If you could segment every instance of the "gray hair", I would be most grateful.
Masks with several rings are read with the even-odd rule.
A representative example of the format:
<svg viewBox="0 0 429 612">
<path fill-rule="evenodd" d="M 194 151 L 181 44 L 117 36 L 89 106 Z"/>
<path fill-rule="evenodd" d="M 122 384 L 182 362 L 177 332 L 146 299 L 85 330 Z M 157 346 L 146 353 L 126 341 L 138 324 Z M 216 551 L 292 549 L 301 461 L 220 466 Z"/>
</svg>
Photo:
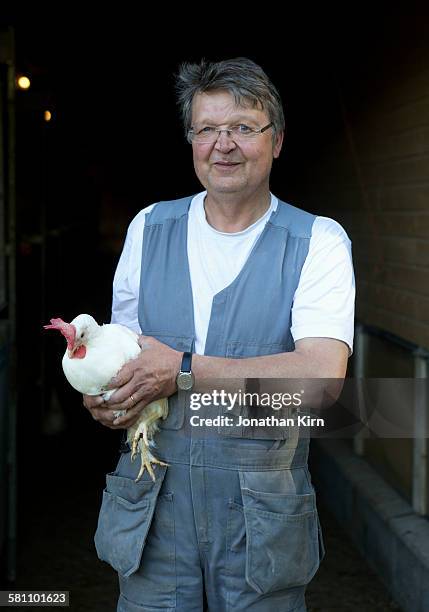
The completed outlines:
<svg viewBox="0 0 429 612">
<path fill-rule="evenodd" d="M 237 105 L 245 107 L 259 108 L 266 111 L 273 125 L 273 139 L 285 129 L 285 122 L 281 98 L 276 88 L 260 66 L 248 58 L 238 56 L 238 58 L 214 62 L 208 62 L 203 59 L 199 64 L 187 63 L 181 64 L 176 79 L 177 102 L 180 108 L 183 123 L 186 135 L 191 127 L 192 121 L 192 103 L 195 95 L 204 92 L 215 90 L 226 90 L 232 94 Z"/>
</svg>

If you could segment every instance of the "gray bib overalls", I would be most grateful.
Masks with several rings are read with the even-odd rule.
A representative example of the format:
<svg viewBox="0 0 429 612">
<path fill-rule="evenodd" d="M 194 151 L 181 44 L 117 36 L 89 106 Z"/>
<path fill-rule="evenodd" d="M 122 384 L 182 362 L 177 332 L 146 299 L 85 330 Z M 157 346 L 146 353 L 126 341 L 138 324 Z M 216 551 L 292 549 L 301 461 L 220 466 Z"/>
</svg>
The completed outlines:
<svg viewBox="0 0 429 612">
<path fill-rule="evenodd" d="M 140 461 L 130 462 L 130 452 L 122 454 L 115 472 L 108 474 L 95 540 L 99 557 L 118 571 L 121 591 L 117 609 L 124 612 L 161 611 L 202 612 L 204 591 L 209 611 L 302 612 L 306 610 L 304 596 L 305 588 L 318 569 L 324 551 L 314 492 L 307 466 L 309 439 L 292 436 L 287 427 L 270 434 L 263 428 L 231 427 L 205 433 L 190 426 L 189 394 L 176 394 L 169 399 L 169 415 L 156 436 L 155 455 L 170 465 L 155 467 L 156 483 L 146 474 L 135 484 Z M 294 345 L 290 330 L 293 299 L 308 250 L 314 216 L 279 201 L 240 273 L 229 286 L 214 296 L 205 351 L 205 355 L 242 358 L 293 351 Z M 139 321 L 144 334 L 155 338 L 179 351 L 193 351 L 195 337 L 192 292 L 187 254 L 188 212 L 192 197 L 159 203 L 145 218 L 139 305 Z"/>
</svg>

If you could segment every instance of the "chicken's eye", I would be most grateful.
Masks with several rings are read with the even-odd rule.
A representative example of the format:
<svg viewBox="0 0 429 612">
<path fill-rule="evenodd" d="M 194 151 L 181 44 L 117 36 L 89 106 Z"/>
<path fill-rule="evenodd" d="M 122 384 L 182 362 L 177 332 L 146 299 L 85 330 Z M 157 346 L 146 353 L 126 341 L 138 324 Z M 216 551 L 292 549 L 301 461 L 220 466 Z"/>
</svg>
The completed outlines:
<svg viewBox="0 0 429 612">
<path fill-rule="evenodd" d="M 84 336 L 84 332 L 82 332 L 80 336 L 80 338 L 83 338 Z"/>
</svg>

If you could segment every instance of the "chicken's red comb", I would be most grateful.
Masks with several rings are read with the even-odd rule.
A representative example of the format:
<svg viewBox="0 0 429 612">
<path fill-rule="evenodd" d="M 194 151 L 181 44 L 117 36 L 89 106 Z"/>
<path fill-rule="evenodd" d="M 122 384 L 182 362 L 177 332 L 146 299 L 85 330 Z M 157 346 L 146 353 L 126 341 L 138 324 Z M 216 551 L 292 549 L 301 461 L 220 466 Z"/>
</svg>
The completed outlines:
<svg viewBox="0 0 429 612">
<path fill-rule="evenodd" d="M 43 325 L 44 329 L 60 329 L 64 328 L 65 325 L 70 325 L 66 323 L 60 318 L 53 318 L 51 319 L 50 320 L 51 325 Z"/>
<path fill-rule="evenodd" d="M 65 322 L 60 318 L 54 318 L 50 319 L 51 325 L 45 325 L 43 329 L 56 329 L 60 331 L 66 339 L 68 348 L 72 350 L 75 341 L 76 331 L 74 325 Z"/>
</svg>

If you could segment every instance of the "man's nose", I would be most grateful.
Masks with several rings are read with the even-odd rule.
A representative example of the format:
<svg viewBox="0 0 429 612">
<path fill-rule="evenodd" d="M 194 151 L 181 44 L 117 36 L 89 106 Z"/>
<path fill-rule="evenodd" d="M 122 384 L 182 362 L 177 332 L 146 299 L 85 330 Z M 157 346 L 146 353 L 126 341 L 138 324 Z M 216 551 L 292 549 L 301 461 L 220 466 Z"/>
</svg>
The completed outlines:
<svg viewBox="0 0 429 612">
<path fill-rule="evenodd" d="M 237 145 L 232 138 L 231 133 L 226 130 L 223 130 L 218 132 L 218 137 L 215 144 L 215 148 L 220 151 L 224 152 L 229 151 L 235 149 Z"/>
</svg>

